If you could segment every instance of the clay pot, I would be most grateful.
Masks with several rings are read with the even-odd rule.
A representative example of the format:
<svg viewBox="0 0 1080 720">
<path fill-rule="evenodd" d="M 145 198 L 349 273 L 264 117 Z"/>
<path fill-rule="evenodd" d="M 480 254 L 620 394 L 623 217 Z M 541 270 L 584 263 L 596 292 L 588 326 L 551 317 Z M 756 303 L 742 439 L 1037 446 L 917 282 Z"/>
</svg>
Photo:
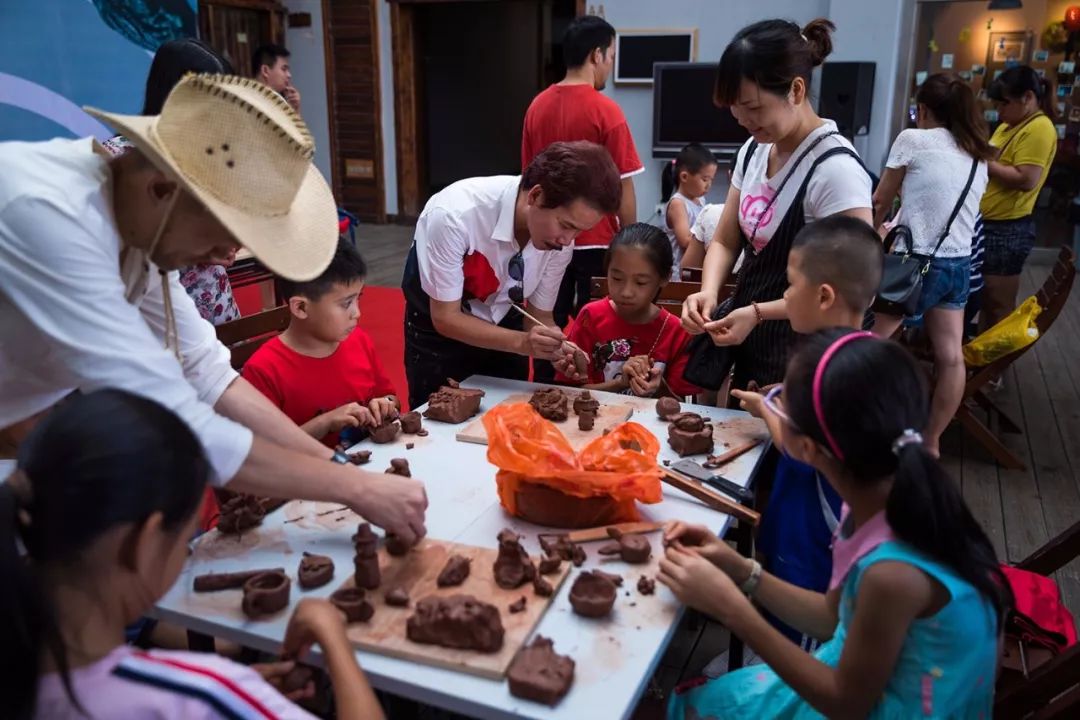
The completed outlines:
<svg viewBox="0 0 1080 720">
<path fill-rule="evenodd" d="M 254 619 L 280 611 L 289 604 L 290 578 L 283 572 L 274 571 L 261 574 L 251 578 L 243 585 L 242 611 L 249 617 Z"/>
<path fill-rule="evenodd" d="M 569 599 L 575 613 L 585 617 L 598 618 L 606 616 L 610 613 L 617 595 L 617 590 L 615 584 L 605 577 L 589 572 L 583 572 L 578 576 L 570 590 Z"/>
</svg>

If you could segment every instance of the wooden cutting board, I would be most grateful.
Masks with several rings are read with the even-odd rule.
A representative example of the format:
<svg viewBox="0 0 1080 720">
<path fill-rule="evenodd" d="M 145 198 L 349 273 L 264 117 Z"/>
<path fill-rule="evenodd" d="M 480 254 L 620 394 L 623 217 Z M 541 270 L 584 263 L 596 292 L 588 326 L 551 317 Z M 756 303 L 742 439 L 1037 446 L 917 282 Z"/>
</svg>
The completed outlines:
<svg viewBox="0 0 1080 720">
<path fill-rule="evenodd" d="M 382 581 L 379 589 L 367 595 L 376 609 L 370 622 L 349 624 L 346 635 L 360 649 L 498 680 L 505 676 L 509 664 L 537 624 L 554 597 L 537 597 L 530 582 L 515 590 L 506 590 L 495 584 L 492 569 L 498 550 L 425 539 L 406 556 L 399 558 L 390 556 L 380 547 L 379 554 Z M 499 609 L 505 633 L 503 647 L 499 652 L 490 654 L 416 643 L 406 638 L 406 621 L 413 614 L 417 601 L 431 595 L 448 595 L 469 594 L 494 605 Z M 451 554 L 459 554 L 472 558 L 470 575 L 461 586 L 448 588 L 437 588 L 436 579 Z M 405 609 L 387 606 L 382 595 L 399 584 L 410 594 L 410 606 Z M 570 563 L 563 562 L 558 573 L 544 576 L 557 592 L 570 571 Z M 527 601 L 525 611 L 514 614 L 509 613 L 507 606 L 524 595 Z M 355 587 L 351 575 L 341 587 Z"/>
<path fill-rule="evenodd" d="M 583 431 L 578 428 L 578 419 L 572 408 L 573 399 L 578 391 L 571 389 L 568 393 L 571 406 L 567 420 L 555 424 L 560 430 L 574 449 L 579 450 L 590 441 L 602 435 L 604 430 L 629 420 L 634 411 L 633 405 L 618 403 L 610 404 L 601 402 L 593 428 L 589 431 Z M 481 416 L 476 418 L 455 436 L 458 441 L 487 445 L 487 436 Z M 499 405 L 526 402 L 531 398 L 531 394 L 516 394 L 504 399 Z"/>
</svg>

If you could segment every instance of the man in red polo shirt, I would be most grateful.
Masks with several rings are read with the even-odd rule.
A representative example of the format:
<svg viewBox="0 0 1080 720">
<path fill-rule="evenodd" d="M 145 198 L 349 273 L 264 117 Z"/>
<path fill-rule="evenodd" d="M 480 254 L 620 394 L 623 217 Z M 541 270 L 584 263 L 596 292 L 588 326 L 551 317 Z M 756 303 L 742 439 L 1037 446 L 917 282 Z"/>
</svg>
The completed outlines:
<svg viewBox="0 0 1080 720">
<path fill-rule="evenodd" d="M 636 199 L 632 177 L 644 170 L 623 112 L 614 101 L 602 93 L 614 64 L 614 28 L 601 17 L 583 15 L 571 23 L 562 39 L 567 72 L 563 80 L 540 93 L 532 102 L 525 116 L 522 145 L 522 166 L 527 167 L 534 157 L 553 142 L 585 140 L 603 146 L 614 160 L 622 181 L 622 198 L 617 215 L 607 215 L 593 228 L 578 235 L 575 241 L 573 257 L 563 279 L 554 309 L 554 318 L 559 327 L 565 327 L 571 314 L 575 315 L 589 301 L 590 277 L 603 275 L 603 260 L 606 249 L 618 228 L 636 222 Z"/>
</svg>

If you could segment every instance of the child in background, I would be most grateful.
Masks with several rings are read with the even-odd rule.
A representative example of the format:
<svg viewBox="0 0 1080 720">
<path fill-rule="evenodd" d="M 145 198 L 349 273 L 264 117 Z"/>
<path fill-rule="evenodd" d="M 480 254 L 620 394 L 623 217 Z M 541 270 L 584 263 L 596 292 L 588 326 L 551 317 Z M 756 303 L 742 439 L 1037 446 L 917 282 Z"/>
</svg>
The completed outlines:
<svg viewBox="0 0 1080 720">
<path fill-rule="evenodd" d="M 811 336 L 790 360 L 784 382 L 766 395 L 765 409 L 779 420 L 785 451 L 821 471 L 848 506 L 833 548 L 834 566 L 827 594 L 812 592 L 784 582 L 737 553 L 705 527 L 676 524 L 665 533 L 666 555 L 660 562 L 659 578 L 682 602 L 716 618 L 744 640 L 771 668 L 747 667 L 714 680 L 677 689 L 668 707 L 668 718 L 773 718 L 777 717 L 962 718 L 991 717 L 1000 630 L 1012 599 L 991 544 L 951 479 L 923 446 L 919 430 L 928 422 L 929 398 L 922 369 L 902 347 L 866 332 L 834 329 Z M 754 602 L 805 633 L 826 641 L 812 657 L 798 649 L 760 616 Z"/>
<path fill-rule="evenodd" d="M 718 163 L 712 152 L 702 145 L 693 143 L 683 148 L 665 172 L 663 193 L 666 201 L 665 228 L 673 253 L 673 271 L 670 279 L 678 282 L 681 260 L 692 240 L 691 230 L 705 205 L 704 197 L 708 194 L 717 171 Z"/>
<path fill-rule="evenodd" d="M 397 413 L 400 403 L 379 359 L 369 335 L 357 326 L 360 317 L 359 300 L 363 290 L 366 266 L 358 251 L 347 241 L 342 239 L 329 266 L 319 278 L 303 284 L 278 278 L 279 295 L 288 303 L 291 315 L 289 326 L 282 334 L 266 342 L 244 365 L 243 376 L 310 434 L 332 448 L 342 442 L 349 446 L 358 438 L 343 431 L 376 425 Z"/>
<path fill-rule="evenodd" d="M 679 319 L 654 303 L 660 291 L 670 279 L 672 264 L 671 247 L 662 231 L 648 224 L 635 223 L 620 230 L 612 241 L 605 258 L 609 297 L 588 303 L 577 316 L 569 332 L 568 340 L 582 350 L 555 363 L 558 382 L 578 384 L 590 389 L 627 393 L 643 397 L 655 397 L 661 395 L 690 395 L 700 391 L 683 380 L 689 336 L 682 328 Z"/>
<path fill-rule="evenodd" d="M 797 234 L 788 257 L 787 274 L 789 285 L 785 293 L 791 327 L 802 335 L 833 327 L 861 329 L 865 311 L 873 301 L 881 279 L 883 255 L 880 239 L 870 226 L 855 217 L 833 216 L 807 225 Z M 776 448 L 781 452 L 767 506 L 758 533 L 756 546 L 766 569 L 776 577 L 798 587 L 817 592 L 826 591 L 832 569 L 831 545 L 840 514 L 841 497 L 816 469 L 793 458 L 784 447 L 782 422 L 763 408 L 763 395 L 757 392 L 733 390 L 732 395 L 739 399 L 741 408 L 766 421 Z M 816 647 L 817 640 L 776 620 L 778 629 L 808 652 Z"/>
<path fill-rule="evenodd" d="M 71 720 L 86 718 L 312 718 L 275 689 L 295 666 L 293 661 L 249 668 L 213 654 L 136 650 L 124 644 L 125 626 L 149 611 L 176 581 L 182 569 L 210 470 L 199 441 L 178 417 L 155 402 L 116 390 L 103 390 L 72 397 L 47 416 L 19 447 L 17 471 L 0 487 L 0 563 L 5 581 L 0 597 L 0 663 L 5 670 L 5 718 Z M 383 718 L 382 711 L 355 659 L 340 612 L 325 600 L 305 599 L 297 607 L 286 630 L 283 653 L 295 658 L 317 641 L 334 685 L 339 718 Z M 311 696 L 311 683 L 298 694 Z"/>
</svg>

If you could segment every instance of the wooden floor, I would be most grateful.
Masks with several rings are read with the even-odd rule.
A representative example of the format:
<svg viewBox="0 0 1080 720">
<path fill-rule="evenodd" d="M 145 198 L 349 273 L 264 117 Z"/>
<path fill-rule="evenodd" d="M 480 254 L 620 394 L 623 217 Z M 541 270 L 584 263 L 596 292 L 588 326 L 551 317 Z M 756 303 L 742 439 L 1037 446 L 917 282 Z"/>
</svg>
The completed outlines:
<svg viewBox="0 0 1080 720">
<path fill-rule="evenodd" d="M 382 287 L 400 287 L 403 268 L 413 239 L 413 226 L 363 224 L 356 228 L 357 244 L 368 267 L 367 284 Z"/>
</svg>

